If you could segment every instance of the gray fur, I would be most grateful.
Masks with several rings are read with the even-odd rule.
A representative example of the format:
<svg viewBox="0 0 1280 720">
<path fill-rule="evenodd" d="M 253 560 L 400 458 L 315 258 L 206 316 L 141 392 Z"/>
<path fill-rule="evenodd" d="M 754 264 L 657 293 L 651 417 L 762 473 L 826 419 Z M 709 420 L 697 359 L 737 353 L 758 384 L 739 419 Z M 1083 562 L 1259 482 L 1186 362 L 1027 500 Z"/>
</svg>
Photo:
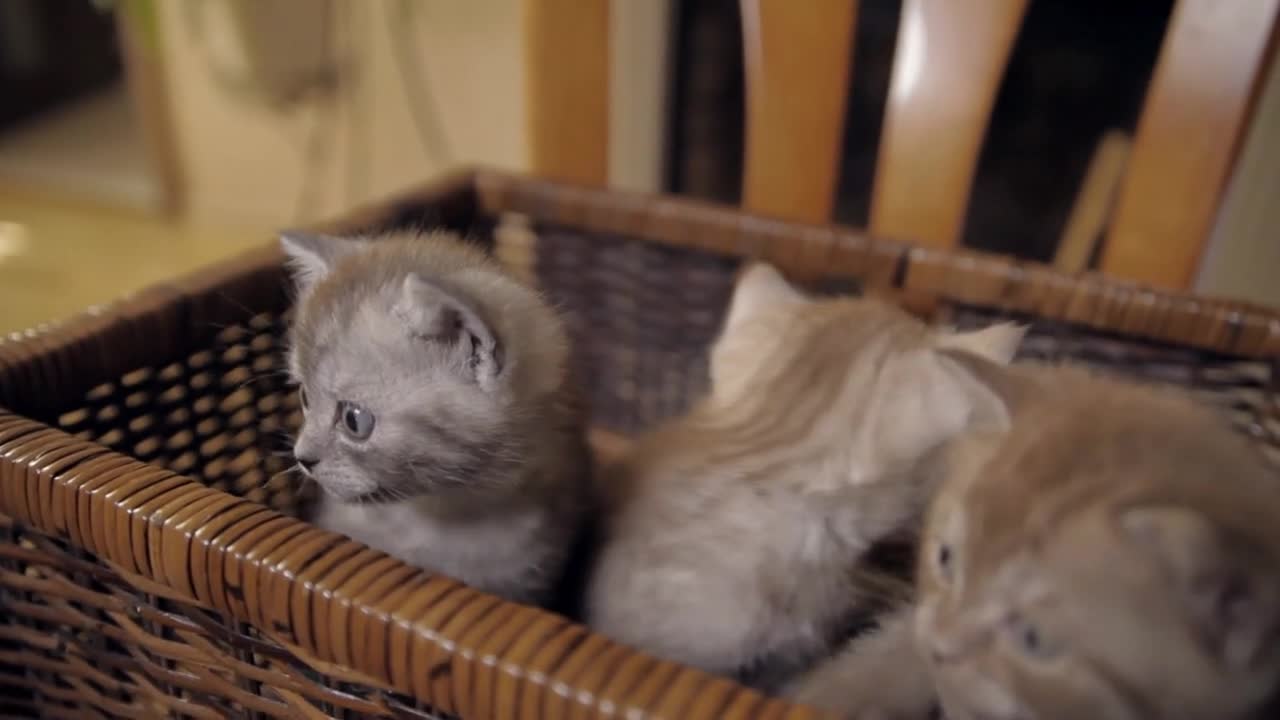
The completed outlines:
<svg viewBox="0 0 1280 720">
<path fill-rule="evenodd" d="M 295 455 L 315 463 L 310 473 L 325 493 L 314 521 L 426 569 L 442 572 L 479 588 L 521 601 L 546 602 L 561 574 L 585 510 L 587 462 L 579 412 L 569 396 L 567 373 L 568 344 L 561 321 L 536 292 L 513 279 L 484 254 L 443 233 L 365 241 L 292 234 L 281 239 L 299 285 L 299 307 L 291 337 L 290 371 L 308 395 L 308 409 L 295 445 Z M 355 403 L 376 417 L 373 433 L 365 440 L 356 439 L 342 429 L 342 403 Z"/>
</svg>

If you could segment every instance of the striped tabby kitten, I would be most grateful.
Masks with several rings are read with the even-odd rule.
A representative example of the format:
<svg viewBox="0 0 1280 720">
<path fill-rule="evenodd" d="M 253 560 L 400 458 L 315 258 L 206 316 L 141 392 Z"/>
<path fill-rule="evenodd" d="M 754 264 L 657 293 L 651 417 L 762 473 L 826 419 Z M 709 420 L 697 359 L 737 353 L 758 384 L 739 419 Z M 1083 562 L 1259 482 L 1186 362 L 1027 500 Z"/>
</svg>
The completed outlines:
<svg viewBox="0 0 1280 720">
<path fill-rule="evenodd" d="M 983 433 L 964 438 L 948 453 L 948 471 L 929 512 L 918 568 L 919 607 L 887 624 L 881 635 L 855 639 L 849 651 L 813 673 L 794 693 L 797 698 L 857 717 L 925 718 L 935 689 L 948 719 L 1224 720 L 1273 717 L 1280 678 L 1280 486 L 1260 454 L 1210 411 L 1179 397 L 1066 368 L 986 368 L 984 372 L 1009 408 L 1014 422 L 1007 433 Z"/>
<path fill-rule="evenodd" d="M 303 392 L 305 419 L 294 448 L 299 467 L 325 491 L 314 522 L 423 568 L 444 573 L 482 589 L 519 601 L 546 603 L 559 582 L 586 511 L 587 461 L 580 414 L 572 401 L 567 373 L 568 341 L 560 319 L 534 290 L 510 277 L 484 253 L 443 232 L 415 236 L 394 236 L 374 241 L 291 234 L 281 238 L 298 282 L 297 316 L 291 332 L 290 370 Z"/>
<path fill-rule="evenodd" d="M 1021 337 L 1021 330 L 1003 325 L 967 335 L 935 331 L 900 310 L 870 299 L 812 299 L 791 288 L 774 269 L 757 264 L 739 279 L 721 336 L 711 350 L 711 391 L 686 415 L 640 439 L 622 464 L 604 473 L 609 485 L 602 539 L 587 593 L 588 623 L 597 630 L 656 655 L 718 673 L 750 677 L 766 688 L 787 672 L 826 652 L 853 612 L 870 601 L 885 579 L 859 574 L 858 565 L 873 543 L 915 525 L 924 507 L 926 488 L 912 468 L 926 452 L 956 432 L 986 422 L 1000 422 L 1003 409 L 996 397 L 940 349 L 957 348 L 1005 361 Z"/>
</svg>

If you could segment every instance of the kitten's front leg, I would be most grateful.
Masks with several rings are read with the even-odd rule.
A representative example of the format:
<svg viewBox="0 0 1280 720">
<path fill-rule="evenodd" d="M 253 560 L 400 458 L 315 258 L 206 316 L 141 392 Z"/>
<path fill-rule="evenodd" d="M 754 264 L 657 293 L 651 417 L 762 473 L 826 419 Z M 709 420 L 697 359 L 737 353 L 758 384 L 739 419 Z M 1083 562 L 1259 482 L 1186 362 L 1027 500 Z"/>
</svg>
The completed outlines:
<svg viewBox="0 0 1280 720">
<path fill-rule="evenodd" d="M 840 653 L 805 674 L 784 691 L 784 695 L 803 703 L 856 720 L 930 720 L 936 707 L 936 695 L 927 665 L 917 655 L 911 632 L 911 608 L 906 608 L 886 617 L 878 629 L 853 638 Z"/>
</svg>

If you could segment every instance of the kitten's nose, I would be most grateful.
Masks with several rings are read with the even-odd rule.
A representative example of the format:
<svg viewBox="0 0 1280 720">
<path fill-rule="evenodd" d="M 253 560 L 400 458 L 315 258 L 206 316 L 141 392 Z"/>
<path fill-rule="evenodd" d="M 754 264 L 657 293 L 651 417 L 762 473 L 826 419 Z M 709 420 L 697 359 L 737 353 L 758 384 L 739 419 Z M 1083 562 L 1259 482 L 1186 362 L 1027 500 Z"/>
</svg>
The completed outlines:
<svg viewBox="0 0 1280 720">
<path fill-rule="evenodd" d="M 319 463 L 319 459 L 307 456 L 296 456 L 296 460 L 303 470 L 303 471 L 309 475 L 311 474 L 315 466 Z"/>
</svg>

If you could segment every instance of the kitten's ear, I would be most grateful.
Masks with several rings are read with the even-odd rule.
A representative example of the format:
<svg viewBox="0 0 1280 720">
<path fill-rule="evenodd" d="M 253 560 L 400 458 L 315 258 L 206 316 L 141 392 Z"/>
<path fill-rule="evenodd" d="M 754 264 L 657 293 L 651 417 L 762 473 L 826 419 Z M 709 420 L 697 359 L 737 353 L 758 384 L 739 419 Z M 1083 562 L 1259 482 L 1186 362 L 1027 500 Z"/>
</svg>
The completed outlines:
<svg viewBox="0 0 1280 720">
<path fill-rule="evenodd" d="M 990 382 L 992 374 L 1004 368 L 977 358 L 960 358 L 930 348 L 905 352 L 889 360 L 880 373 L 878 396 L 884 398 L 883 420 L 876 425 L 880 444 L 891 452 L 913 457 L 963 433 L 976 431 L 1002 433 L 1009 429 L 1009 409 L 1005 400 Z"/>
<path fill-rule="evenodd" d="M 407 326 L 416 338 L 455 345 L 466 354 L 465 368 L 484 389 L 489 390 L 503 370 L 503 349 L 495 333 L 472 304 L 455 293 L 414 273 L 410 273 L 404 280 L 399 297 L 393 308 L 393 315 Z"/>
<path fill-rule="evenodd" d="M 1000 392 L 998 386 L 1004 369 L 981 358 L 970 363 L 945 353 L 932 353 L 938 365 L 928 380 L 935 385 L 935 396 L 933 400 L 943 412 L 962 418 L 961 429 L 966 431 L 981 430 L 989 432 L 1005 432 L 1011 423 L 1008 401 Z M 931 407 L 925 405 L 926 414 L 932 412 Z"/>
<path fill-rule="evenodd" d="M 734 327 L 756 316 L 763 310 L 781 305 L 803 301 L 805 297 L 802 293 L 790 285 L 786 280 L 773 266 L 762 263 L 753 263 L 741 271 L 735 285 L 726 320 L 725 327 Z"/>
<path fill-rule="evenodd" d="M 938 344 L 940 348 L 964 351 L 1000 364 L 1008 364 L 1013 358 L 1027 331 L 1027 326 L 1013 323 L 1001 323 L 973 331 L 963 332 L 944 332 L 939 337 Z"/>
<path fill-rule="evenodd" d="M 286 255 L 296 283 L 300 291 L 309 288 L 328 274 L 338 258 L 356 251 L 363 245 L 362 241 L 300 231 L 284 231 L 279 236 L 280 244 Z"/>
<path fill-rule="evenodd" d="M 1194 510 L 1172 506 L 1139 506 L 1122 511 L 1119 525 L 1161 568 L 1195 625 L 1226 664 L 1233 669 L 1247 669 L 1270 649 L 1280 618 L 1280 593 L 1274 573 L 1257 553 L 1230 541 L 1227 535 Z"/>
</svg>

